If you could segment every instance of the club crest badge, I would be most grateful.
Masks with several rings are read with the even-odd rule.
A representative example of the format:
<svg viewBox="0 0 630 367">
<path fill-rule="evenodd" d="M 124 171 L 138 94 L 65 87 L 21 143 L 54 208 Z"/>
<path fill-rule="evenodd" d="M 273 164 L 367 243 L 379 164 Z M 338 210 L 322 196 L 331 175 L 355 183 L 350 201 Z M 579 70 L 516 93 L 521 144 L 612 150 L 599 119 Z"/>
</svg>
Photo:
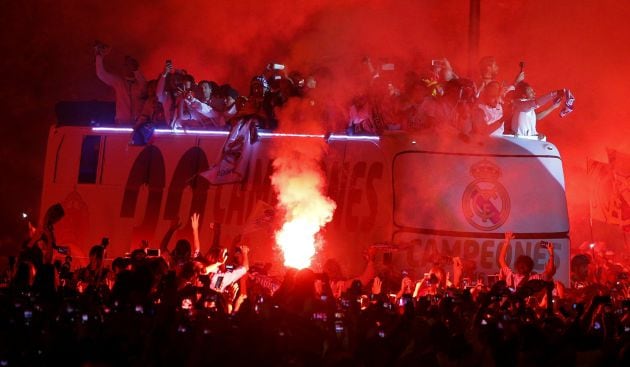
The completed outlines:
<svg viewBox="0 0 630 367">
<path fill-rule="evenodd" d="M 474 227 L 480 230 L 487 231 L 495 230 L 505 223 L 510 213 L 510 199 L 507 191 L 503 185 L 498 181 L 501 176 L 501 171 L 498 166 L 484 159 L 480 162 L 476 163 L 470 167 L 470 173 L 475 179 L 466 188 L 463 194 L 462 201 L 462 207 L 464 215 L 468 222 Z"/>
</svg>

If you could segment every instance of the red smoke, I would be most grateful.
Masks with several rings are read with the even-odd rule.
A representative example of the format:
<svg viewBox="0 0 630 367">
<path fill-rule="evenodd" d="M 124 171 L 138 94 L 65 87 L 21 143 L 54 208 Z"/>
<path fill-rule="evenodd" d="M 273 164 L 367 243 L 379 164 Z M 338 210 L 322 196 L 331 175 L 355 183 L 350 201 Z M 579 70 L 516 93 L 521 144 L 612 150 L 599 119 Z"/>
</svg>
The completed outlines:
<svg viewBox="0 0 630 367">
<path fill-rule="evenodd" d="M 361 59 L 364 55 L 391 60 L 398 69 L 419 69 L 435 57 L 448 57 L 459 73 L 466 76 L 467 52 L 468 1 L 416 1 L 355 0 L 299 1 L 152 1 L 150 5 L 125 1 L 89 2 L 75 0 L 39 3 L 13 2 L 4 7 L 1 17 L 4 56 L 0 60 L 0 69 L 6 72 L 0 99 L 6 103 L 2 151 L 2 170 L 10 180 L 3 180 L 0 190 L 12 199 L 4 204 L 11 210 L 1 218 L 4 224 L 24 207 L 37 208 L 47 127 L 54 121 L 53 106 L 59 100 L 111 99 L 111 91 L 95 77 L 91 46 L 96 38 L 113 46 L 113 52 L 105 62 L 110 69 L 117 69 L 126 53 L 138 58 L 147 77 L 152 78 L 159 74 L 165 59 L 172 59 L 176 67 L 187 69 L 199 79 L 211 79 L 221 83 L 229 82 L 245 94 L 250 78 L 272 60 L 307 73 L 319 71 L 323 76 L 318 85 L 328 98 L 325 103 L 338 106 L 337 113 L 342 114 L 350 97 L 360 91 L 365 82 Z M 540 123 L 540 130 L 563 152 L 573 240 L 579 242 L 589 237 L 587 221 L 586 157 L 604 160 L 606 147 L 630 152 L 630 128 L 626 98 L 630 93 L 628 68 L 630 29 L 626 24 L 630 16 L 630 7 L 619 1 L 578 2 L 571 0 L 517 2 L 504 0 L 483 0 L 482 4 L 480 55 L 495 55 L 500 63 L 502 79 L 511 80 L 518 70 L 518 61 L 526 61 L 527 80 L 541 93 L 551 89 L 570 88 L 577 95 L 576 111 L 565 119 L 550 117 Z"/>
</svg>

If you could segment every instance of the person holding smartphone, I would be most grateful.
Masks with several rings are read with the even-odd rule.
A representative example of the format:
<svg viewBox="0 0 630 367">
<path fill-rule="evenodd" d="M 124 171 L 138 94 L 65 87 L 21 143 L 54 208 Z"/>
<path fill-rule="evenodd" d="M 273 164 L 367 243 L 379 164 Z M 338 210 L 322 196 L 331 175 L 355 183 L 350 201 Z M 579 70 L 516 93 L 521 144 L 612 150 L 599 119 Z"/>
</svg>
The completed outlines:
<svg viewBox="0 0 630 367">
<path fill-rule="evenodd" d="M 540 242 L 548 250 L 549 258 L 542 274 L 532 274 L 534 262 L 532 258 L 526 255 L 521 255 L 517 257 L 514 263 L 514 269 L 509 267 L 506 260 L 506 255 L 511 241 L 515 238 L 512 232 L 505 232 L 505 240 L 501 248 L 498 259 L 498 263 L 500 270 L 500 279 L 506 281 L 508 287 L 514 290 L 525 284 L 529 280 L 539 279 L 537 280 L 551 281 L 556 270 L 554 260 L 554 247 L 552 242 Z"/>
</svg>

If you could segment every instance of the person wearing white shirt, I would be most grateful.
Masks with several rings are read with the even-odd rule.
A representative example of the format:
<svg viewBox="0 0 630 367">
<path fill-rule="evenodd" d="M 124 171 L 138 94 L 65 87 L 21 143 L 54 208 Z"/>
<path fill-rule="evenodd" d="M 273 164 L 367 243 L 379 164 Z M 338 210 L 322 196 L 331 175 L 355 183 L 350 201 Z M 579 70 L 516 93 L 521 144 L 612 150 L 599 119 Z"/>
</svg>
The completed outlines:
<svg viewBox="0 0 630 367">
<path fill-rule="evenodd" d="M 499 83 L 494 80 L 486 85 L 481 94 L 479 102 L 475 107 L 473 111 L 473 131 L 475 134 L 487 136 L 501 136 L 504 132 L 504 119 L 502 104 L 500 103 L 501 95 L 501 87 Z"/>
<path fill-rule="evenodd" d="M 554 110 L 558 108 L 561 104 L 562 98 L 564 94 L 563 90 L 558 90 L 550 92 L 542 96 L 537 98 L 533 89 L 529 84 L 521 81 L 516 87 L 513 105 L 512 128 L 516 135 L 521 136 L 537 136 L 541 139 L 545 137 L 537 132 L 537 121 L 541 120 L 546 117 Z M 535 111 L 548 103 L 553 102 L 548 108 L 540 112 Z"/>
<path fill-rule="evenodd" d="M 99 79 L 109 86 L 113 88 L 115 92 L 115 102 L 116 108 L 115 123 L 129 125 L 134 124 L 141 113 L 143 108 L 147 82 L 141 72 L 138 70 L 139 66 L 138 62 L 132 57 L 126 56 L 124 65 L 125 75 L 121 76 L 110 73 L 105 70 L 103 60 L 104 56 L 110 52 L 110 48 L 104 45 L 98 45 L 95 49 L 95 59 L 96 73 Z"/>
<path fill-rule="evenodd" d="M 219 256 L 210 256 L 215 261 L 205 268 L 208 272 L 209 278 L 209 288 L 217 292 L 221 293 L 229 286 L 235 283 L 246 274 L 249 268 L 249 262 L 248 258 L 249 248 L 246 246 L 240 246 L 243 256 L 243 264 L 232 269 L 226 268 L 225 263 L 228 258 L 228 253 L 226 248 L 219 248 L 215 252 L 213 248 L 210 253 L 217 252 Z"/>
</svg>

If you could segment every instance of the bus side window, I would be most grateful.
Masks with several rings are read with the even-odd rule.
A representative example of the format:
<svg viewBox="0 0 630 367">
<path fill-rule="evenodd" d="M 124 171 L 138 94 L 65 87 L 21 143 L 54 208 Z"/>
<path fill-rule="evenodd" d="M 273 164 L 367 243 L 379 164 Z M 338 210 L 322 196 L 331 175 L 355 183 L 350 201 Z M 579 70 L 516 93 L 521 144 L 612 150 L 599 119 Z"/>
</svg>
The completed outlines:
<svg viewBox="0 0 630 367">
<path fill-rule="evenodd" d="M 88 135 L 84 137 L 81 150 L 81 157 L 79 166 L 78 183 L 85 184 L 92 184 L 96 183 L 99 159 L 99 152 L 101 144 L 101 136 Z"/>
</svg>

